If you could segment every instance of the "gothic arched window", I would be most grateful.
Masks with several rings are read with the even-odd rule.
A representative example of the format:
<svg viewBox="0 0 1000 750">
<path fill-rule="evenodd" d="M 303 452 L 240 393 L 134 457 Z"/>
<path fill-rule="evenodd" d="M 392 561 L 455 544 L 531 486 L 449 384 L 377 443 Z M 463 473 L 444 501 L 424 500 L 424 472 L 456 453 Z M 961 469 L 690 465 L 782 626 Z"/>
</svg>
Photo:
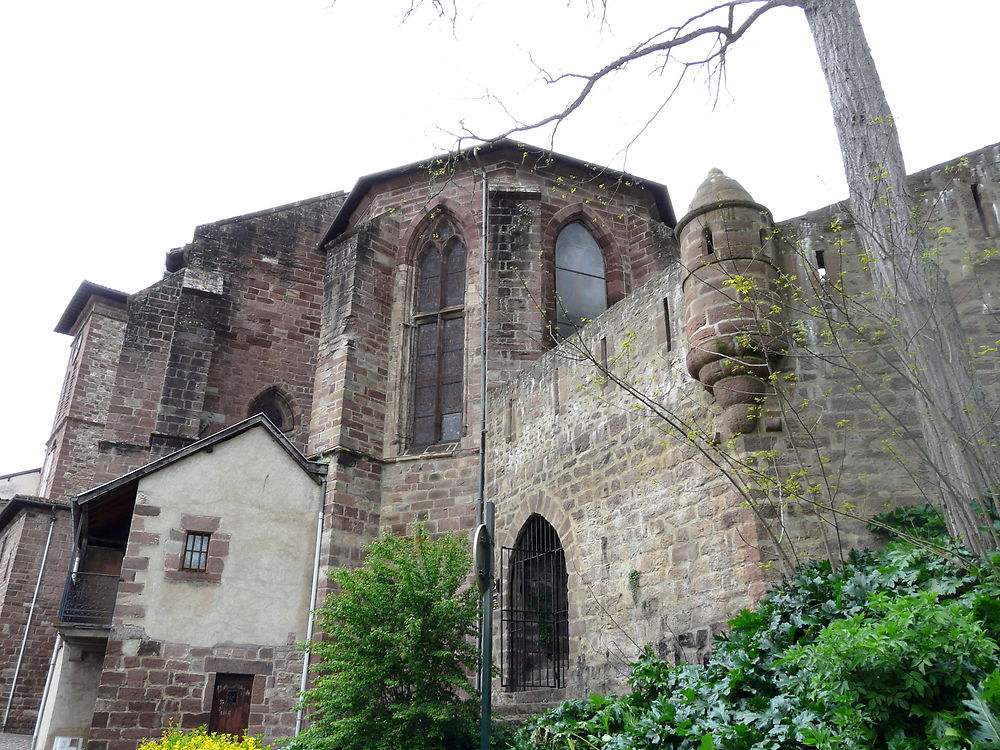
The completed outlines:
<svg viewBox="0 0 1000 750">
<path fill-rule="evenodd" d="M 538 687 L 564 687 L 569 658 L 567 571 L 564 552 L 557 531 L 540 514 L 532 514 L 522 528 L 514 546 L 503 550 L 502 565 L 508 576 L 502 613 L 502 633 L 503 684 L 508 690 L 515 691 Z"/>
<path fill-rule="evenodd" d="M 601 249 L 594 237 L 581 222 L 575 221 L 562 228 L 557 237 L 555 247 L 555 301 L 556 339 L 563 340 L 575 334 L 588 321 L 607 309 L 607 292 L 604 261 Z"/>
<path fill-rule="evenodd" d="M 448 224 L 442 222 L 429 236 L 420 249 L 417 259 L 417 280 L 414 317 L 416 339 L 411 443 L 417 446 L 456 441 L 461 437 L 463 416 L 464 311 L 466 250 L 461 240 Z"/>
</svg>

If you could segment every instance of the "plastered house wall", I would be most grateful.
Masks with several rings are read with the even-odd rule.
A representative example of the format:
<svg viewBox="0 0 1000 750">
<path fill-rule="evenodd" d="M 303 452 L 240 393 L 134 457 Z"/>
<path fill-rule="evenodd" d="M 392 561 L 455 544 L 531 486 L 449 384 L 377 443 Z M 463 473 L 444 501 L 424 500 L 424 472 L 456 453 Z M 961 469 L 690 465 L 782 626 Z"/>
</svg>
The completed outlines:
<svg viewBox="0 0 1000 750">
<path fill-rule="evenodd" d="M 195 727 L 209 722 L 215 673 L 253 674 L 249 732 L 271 740 L 292 733 L 303 655 L 297 644 L 306 638 L 321 486 L 298 466 L 263 428 L 258 427 L 165 467 L 140 479 L 111 629 L 97 687 L 89 738 L 91 746 L 125 750 L 141 738 L 155 735 L 169 720 L 183 727 Z M 205 572 L 182 571 L 183 546 L 188 531 L 211 533 Z M 53 736 L 65 730 L 54 726 Z"/>
</svg>

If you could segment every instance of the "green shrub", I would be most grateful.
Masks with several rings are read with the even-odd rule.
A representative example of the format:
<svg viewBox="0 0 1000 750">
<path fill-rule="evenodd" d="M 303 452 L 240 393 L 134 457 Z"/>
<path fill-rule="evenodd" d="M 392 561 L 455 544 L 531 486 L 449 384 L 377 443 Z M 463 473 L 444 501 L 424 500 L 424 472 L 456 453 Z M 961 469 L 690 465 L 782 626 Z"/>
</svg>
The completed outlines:
<svg viewBox="0 0 1000 750">
<path fill-rule="evenodd" d="M 977 684 L 996 664 L 997 645 L 988 638 L 970 610 L 960 604 L 941 604 L 933 593 L 927 592 L 911 596 L 893 597 L 883 592 L 872 596 L 864 612 L 828 625 L 811 644 L 790 649 L 782 662 L 797 673 L 789 685 L 802 687 L 817 714 L 829 712 L 828 721 L 839 729 L 840 739 L 865 747 L 925 748 L 930 747 L 964 747 L 962 730 L 964 714 L 962 700 L 968 693 L 968 686 Z"/>
<path fill-rule="evenodd" d="M 1000 630 L 1000 587 L 991 569 L 970 570 L 957 561 L 971 558 L 957 543 L 941 535 L 942 524 L 928 508 L 909 508 L 883 515 L 879 521 L 931 542 L 919 545 L 893 538 L 882 551 L 852 552 L 847 563 L 834 571 L 828 562 L 811 562 L 767 594 L 753 611 L 745 610 L 730 622 L 729 634 L 717 639 L 709 665 L 672 665 L 648 652 L 632 666 L 630 694 L 569 701 L 523 726 L 516 748 L 551 748 L 555 750 L 713 750 L 777 750 L 805 748 L 1000 748 L 1000 676 L 996 638 Z"/>
<path fill-rule="evenodd" d="M 365 547 L 365 564 L 357 569 L 338 569 L 330 575 L 339 588 L 318 611 L 318 623 L 329 638 L 313 643 L 313 653 L 319 657 L 314 687 L 305 694 L 305 701 L 315 707 L 312 730 L 294 741 L 296 747 L 324 748 L 330 750 L 445 750 L 470 746 L 479 702 L 469 698 L 474 692 L 468 677 L 477 667 L 477 653 L 470 639 L 476 634 L 477 596 L 466 584 L 471 566 L 467 540 L 451 534 L 434 540 L 419 527 L 408 537 L 385 536 Z"/>
<path fill-rule="evenodd" d="M 1000 748 L 1000 669 L 994 671 L 983 680 L 977 687 L 970 688 L 971 699 L 962 702 L 968 711 L 969 718 L 973 726 L 970 737 L 980 748 Z"/>
<path fill-rule="evenodd" d="M 877 516 L 873 520 L 878 524 L 870 524 L 869 528 L 872 532 L 886 540 L 892 540 L 896 535 L 885 526 L 921 539 L 934 540 L 947 540 L 947 529 L 943 518 L 929 503 L 911 506 L 906 506 L 888 511 Z"/>
</svg>

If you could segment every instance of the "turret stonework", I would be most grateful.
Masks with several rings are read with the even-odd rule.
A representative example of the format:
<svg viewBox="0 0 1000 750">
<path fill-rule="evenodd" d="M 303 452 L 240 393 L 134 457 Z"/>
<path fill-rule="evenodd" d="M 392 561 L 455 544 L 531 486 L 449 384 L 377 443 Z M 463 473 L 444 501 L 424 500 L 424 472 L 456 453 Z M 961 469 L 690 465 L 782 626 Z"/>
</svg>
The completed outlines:
<svg viewBox="0 0 1000 750">
<path fill-rule="evenodd" d="M 688 213 L 679 221 L 676 232 L 680 245 L 683 291 L 689 348 L 685 364 L 690 375 L 712 393 L 722 410 L 723 428 L 730 434 L 752 432 L 756 427 L 762 402 L 773 367 L 786 349 L 783 329 L 776 317 L 781 308 L 776 286 L 780 273 L 775 256 L 778 244 L 772 241 L 773 223 L 768 208 L 756 203 L 739 183 L 713 168 L 696 192 Z"/>
</svg>

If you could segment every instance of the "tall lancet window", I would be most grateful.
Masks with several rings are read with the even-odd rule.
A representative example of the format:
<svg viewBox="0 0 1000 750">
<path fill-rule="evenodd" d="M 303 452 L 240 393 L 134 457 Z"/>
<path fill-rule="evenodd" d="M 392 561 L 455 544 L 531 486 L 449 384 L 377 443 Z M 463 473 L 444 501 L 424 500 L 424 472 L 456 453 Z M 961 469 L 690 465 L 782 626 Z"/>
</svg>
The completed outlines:
<svg viewBox="0 0 1000 750">
<path fill-rule="evenodd" d="M 556 336 L 559 340 L 564 340 L 579 331 L 587 321 L 602 313 L 607 307 L 607 294 L 604 259 L 599 245 L 583 224 L 577 221 L 566 225 L 558 234 L 555 247 L 555 304 Z"/>
<path fill-rule="evenodd" d="M 466 247 L 448 223 L 439 223 L 424 242 L 417 257 L 417 281 L 414 318 L 416 330 L 415 375 L 411 444 L 417 446 L 456 441 L 461 437 L 463 417 L 464 301 L 465 291 Z"/>
</svg>

